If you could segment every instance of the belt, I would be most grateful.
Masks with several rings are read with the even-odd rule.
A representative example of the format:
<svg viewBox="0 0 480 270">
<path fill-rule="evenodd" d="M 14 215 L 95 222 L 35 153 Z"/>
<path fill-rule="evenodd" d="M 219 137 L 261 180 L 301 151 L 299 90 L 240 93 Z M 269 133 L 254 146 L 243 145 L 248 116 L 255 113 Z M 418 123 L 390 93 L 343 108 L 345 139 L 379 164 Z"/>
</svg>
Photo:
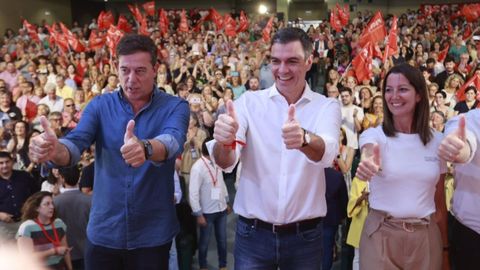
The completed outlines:
<svg viewBox="0 0 480 270">
<path fill-rule="evenodd" d="M 251 226 L 268 230 L 276 234 L 291 234 L 304 231 L 309 230 L 316 228 L 323 218 L 321 217 L 285 224 L 274 224 L 270 223 L 257 219 L 250 219 L 239 215 L 239 219 L 244 222 Z"/>
</svg>

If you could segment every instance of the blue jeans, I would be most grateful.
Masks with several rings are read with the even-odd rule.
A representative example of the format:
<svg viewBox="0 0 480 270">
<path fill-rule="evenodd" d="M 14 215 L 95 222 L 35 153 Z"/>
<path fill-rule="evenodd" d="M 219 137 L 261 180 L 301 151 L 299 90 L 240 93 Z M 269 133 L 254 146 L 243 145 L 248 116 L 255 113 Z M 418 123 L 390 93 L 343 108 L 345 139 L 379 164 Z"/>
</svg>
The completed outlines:
<svg viewBox="0 0 480 270">
<path fill-rule="evenodd" d="M 206 226 L 200 226 L 199 249 L 199 264 L 200 268 L 207 268 L 207 258 L 208 246 L 212 230 L 216 231 L 215 232 L 215 236 L 217 244 L 217 249 L 219 261 L 219 268 L 226 267 L 227 263 L 226 259 L 227 255 L 226 219 L 227 215 L 227 210 L 221 212 L 209 214 L 203 214 L 206 220 L 207 224 Z"/>
<path fill-rule="evenodd" d="M 337 233 L 338 226 L 324 225 L 323 228 L 323 257 L 322 270 L 330 270 L 332 266 L 333 262 L 333 257 L 335 241 L 336 231 Z"/>
<path fill-rule="evenodd" d="M 85 252 L 85 270 L 96 270 L 100 269 L 105 270 L 126 270 L 147 269 L 151 270 L 164 269 L 168 269 L 169 253 L 171 242 L 161 246 L 145 248 L 140 248 L 131 250 L 121 249 L 114 249 L 96 245 L 90 242 L 87 237 L 86 241 Z"/>
<path fill-rule="evenodd" d="M 234 254 L 235 258 L 235 270 L 271 270 L 284 269 L 307 270 L 317 270 L 321 269 L 322 261 L 322 221 L 313 229 L 303 231 L 299 231 L 287 234 L 277 234 L 265 229 L 250 225 L 239 219 L 237 225 Z"/>
</svg>

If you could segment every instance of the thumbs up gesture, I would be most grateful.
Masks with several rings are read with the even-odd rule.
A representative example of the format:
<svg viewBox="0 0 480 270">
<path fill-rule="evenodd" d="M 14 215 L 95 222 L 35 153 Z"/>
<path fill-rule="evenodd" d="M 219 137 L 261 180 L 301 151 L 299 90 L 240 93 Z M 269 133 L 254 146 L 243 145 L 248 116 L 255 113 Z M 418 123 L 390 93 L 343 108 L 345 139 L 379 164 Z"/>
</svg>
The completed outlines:
<svg viewBox="0 0 480 270">
<path fill-rule="evenodd" d="M 29 146 L 29 155 L 31 160 L 36 163 L 42 163 L 53 159 L 55 152 L 55 150 L 59 143 L 56 135 L 54 130 L 50 126 L 49 122 L 45 116 L 40 116 L 40 123 L 45 132 L 33 138 L 32 138 L 31 142 Z"/>
<path fill-rule="evenodd" d="M 287 149 L 297 149 L 301 148 L 304 142 L 304 131 L 297 120 L 295 118 L 295 107 L 292 103 L 288 110 L 288 115 L 287 120 L 284 124 L 282 128 L 282 137 Z"/>
<path fill-rule="evenodd" d="M 224 145 L 229 145 L 233 144 L 236 138 L 236 134 L 239 128 L 233 102 L 229 99 L 226 104 L 227 113 L 220 115 L 215 123 L 214 132 L 213 136 L 216 141 Z"/>
<path fill-rule="evenodd" d="M 135 122 L 134 120 L 130 120 L 127 125 L 126 130 L 124 136 L 124 145 L 120 149 L 122 156 L 126 163 L 133 167 L 140 167 L 146 160 L 145 155 L 145 151 L 142 142 L 134 135 Z"/>
<path fill-rule="evenodd" d="M 381 164 L 380 147 L 376 143 L 373 147 L 365 149 L 365 152 L 357 169 L 356 173 L 356 177 L 362 180 L 367 181 L 369 180 L 381 170 Z M 365 146 L 368 147 L 370 146 Z"/>
<path fill-rule="evenodd" d="M 439 157 L 446 161 L 453 162 L 457 162 L 461 163 L 466 161 L 469 158 L 470 150 L 466 141 L 466 123 L 465 118 L 462 114 L 458 121 L 458 126 L 456 130 L 445 137 L 442 141 L 439 147 L 438 152 Z"/>
</svg>

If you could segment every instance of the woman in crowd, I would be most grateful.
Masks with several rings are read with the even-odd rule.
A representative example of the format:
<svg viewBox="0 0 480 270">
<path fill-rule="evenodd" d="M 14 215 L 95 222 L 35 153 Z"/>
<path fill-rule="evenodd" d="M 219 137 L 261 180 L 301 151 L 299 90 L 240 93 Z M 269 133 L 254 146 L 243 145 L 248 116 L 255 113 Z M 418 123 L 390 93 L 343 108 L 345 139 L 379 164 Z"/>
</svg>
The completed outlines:
<svg viewBox="0 0 480 270">
<path fill-rule="evenodd" d="M 34 253 L 44 260 L 45 264 L 51 269 L 60 270 L 73 270 L 70 255 L 71 248 L 68 247 L 66 236 L 66 226 L 64 222 L 56 217 L 52 196 L 51 192 L 38 192 L 27 199 L 22 208 L 22 219 L 23 223 L 21 224 L 17 234 L 17 244 L 20 252 L 29 254 Z"/>
<path fill-rule="evenodd" d="M 424 78 L 419 70 L 403 63 L 402 65 L 394 66 L 387 74 L 383 85 L 384 113 L 384 122 L 382 126 L 367 130 L 360 136 L 360 144 L 362 151 L 362 159 L 357 170 L 357 177 L 363 180 L 369 180 L 370 193 L 369 197 L 370 209 L 363 230 L 360 243 L 360 269 L 441 269 L 442 263 L 446 268 L 448 264 L 448 241 L 446 223 L 446 211 L 444 181 L 446 170 L 446 162 L 437 157 L 437 150 L 443 135 L 432 130 L 429 125 L 430 121 L 427 90 Z"/>
<path fill-rule="evenodd" d="M 362 129 L 365 130 L 371 127 L 376 127 L 382 123 L 383 121 L 383 101 L 381 96 L 375 96 L 372 100 L 372 105 L 369 110 L 365 115 L 362 122 Z"/>
<path fill-rule="evenodd" d="M 352 179 L 351 168 L 352 170 L 352 165 L 355 154 L 355 149 L 349 146 L 348 145 L 347 137 L 344 129 L 342 127 L 341 129 L 339 141 L 340 148 L 339 149 L 339 153 L 334 161 L 335 164 L 339 171 L 342 172 L 347 188 L 347 190 L 350 190 L 351 183 Z"/>
<path fill-rule="evenodd" d="M 434 111 L 440 111 L 444 114 L 447 119 L 450 119 L 453 115 L 454 113 L 452 108 L 446 105 L 446 101 L 447 95 L 444 91 L 440 90 L 436 92 L 435 97 L 435 105 L 429 110 Z"/>
<path fill-rule="evenodd" d="M 453 74 L 449 76 L 445 82 L 445 86 L 443 90 L 446 94 L 445 104 L 451 108 L 454 108 L 455 104 L 457 103 L 456 98 L 456 93 L 464 83 L 464 81 L 460 75 L 456 74 Z"/>
<path fill-rule="evenodd" d="M 234 95 L 234 99 L 238 99 L 242 94 L 246 92 L 246 89 L 244 85 L 242 84 L 241 84 L 239 72 L 235 71 L 232 71 L 231 74 L 231 85 Z"/>
<path fill-rule="evenodd" d="M 16 158 L 15 169 L 21 170 L 25 170 L 30 164 L 30 160 L 28 156 L 29 138 L 29 126 L 27 122 L 23 121 L 17 121 L 14 125 L 14 132 L 12 137 L 7 145 L 7 151 L 11 153 Z"/>
<path fill-rule="evenodd" d="M 192 113 L 190 116 L 189 125 L 187 133 L 187 137 L 181 157 L 180 171 L 181 175 L 185 178 L 187 185 L 189 181 L 190 171 L 192 166 L 195 161 L 201 157 L 201 150 L 202 142 L 207 138 L 207 134 L 204 130 L 200 128 L 199 121 L 196 114 Z"/>
<path fill-rule="evenodd" d="M 371 89 L 368 87 L 361 87 L 359 93 L 360 106 L 363 110 L 365 114 L 366 113 L 370 111 L 372 106 L 373 96 Z"/>
<path fill-rule="evenodd" d="M 57 168 L 51 168 L 48 175 L 46 180 L 41 184 L 41 191 L 46 191 L 52 193 L 53 197 L 63 192 L 64 190 L 63 184 L 60 178 L 60 176 Z"/>
<path fill-rule="evenodd" d="M 479 101 L 476 99 L 477 95 L 477 90 L 475 86 L 470 86 L 465 89 L 465 100 L 457 103 L 454 108 L 455 115 L 456 115 L 468 112 L 470 110 L 477 108 L 479 105 Z"/>
<path fill-rule="evenodd" d="M 431 127 L 435 130 L 443 133 L 445 128 L 446 118 L 442 111 L 434 111 L 432 112 L 431 113 Z"/>
</svg>

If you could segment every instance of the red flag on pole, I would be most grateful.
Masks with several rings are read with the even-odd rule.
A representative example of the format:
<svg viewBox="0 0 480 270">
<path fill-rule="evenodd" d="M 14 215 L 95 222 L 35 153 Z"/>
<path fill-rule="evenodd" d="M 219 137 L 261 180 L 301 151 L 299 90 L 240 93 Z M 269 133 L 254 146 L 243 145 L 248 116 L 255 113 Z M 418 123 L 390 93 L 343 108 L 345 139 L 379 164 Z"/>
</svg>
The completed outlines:
<svg viewBox="0 0 480 270">
<path fill-rule="evenodd" d="M 101 11 L 97 19 L 98 27 L 101 30 L 105 30 L 109 28 L 112 23 L 113 25 L 114 19 L 113 15 L 111 11 Z"/>
<path fill-rule="evenodd" d="M 212 19 L 216 26 L 216 30 L 218 31 L 222 30 L 224 26 L 224 22 L 223 17 L 215 10 L 217 9 L 211 8 L 209 12 L 209 15 L 211 19 Z"/>
<path fill-rule="evenodd" d="M 236 30 L 236 22 L 231 16 L 228 12 L 225 16 L 224 23 L 225 21 L 225 34 L 228 36 L 235 37 L 237 33 Z"/>
<path fill-rule="evenodd" d="M 244 32 L 248 30 L 248 28 L 249 24 L 248 19 L 243 11 L 243 9 L 240 13 L 239 24 L 239 26 L 237 30 L 237 33 Z"/>
<path fill-rule="evenodd" d="M 23 25 L 27 31 L 31 39 L 36 41 L 39 42 L 40 40 L 35 26 L 31 24 L 25 19 L 23 22 Z"/>
<path fill-rule="evenodd" d="M 164 9 L 160 9 L 159 14 L 159 28 L 161 33 L 164 34 L 168 32 L 169 24 L 168 18 L 166 13 Z"/>
<path fill-rule="evenodd" d="M 262 31 L 262 37 L 265 42 L 269 42 L 271 38 L 271 31 L 273 27 L 273 15 L 268 21 L 265 27 Z"/>
<path fill-rule="evenodd" d="M 359 39 L 359 46 L 364 47 L 369 41 L 373 44 L 377 43 L 378 41 L 382 41 L 384 40 L 386 35 L 385 24 L 382 15 L 380 11 L 377 11 L 375 15 L 372 18 L 363 32 Z"/>
<path fill-rule="evenodd" d="M 387 59 L 391 56 L 398 52 L 397 35 L 397 20 L 398 20 L 396 16 L 394 16 L 393 19 L 391 27 L 389 33 L 386 45 L 385 46 L 385 50 L 384 54 L 383 63 L 386 63 Z"/>
<path fill-rule="evenodd" d="M 26 115 L 25 115 L 29 121 L 29 122 L 33 120 L 36 117 L 37 113 L 37 106 L 34 102 L 30 101 L 27 97 L 27 99 L 25 107 L 25 111 Z"/>
<path fill-rule="evenodd" d="M 140 22 L 140 25 L 138 29 L 138 34 L 148 36 L 150 36 L 150 32 L 148 30 L 148 25 L 147 18 L 144 16 Z"/>
<path fill-rule="evenodd" d="M 458 101 L 464 101 L 466 97 L 465 96 L 465 90 L 470 86 L 475 86 L 475 87 L 477 90 L 477 92 L 480 88 L 480 74 L 476 73 L 475 73 L 473 77 L 470 79 L 457 91 L 456 96 Z"/>
<path fill-rule="evenodd" d="M 182 32 L 187 32 L 189 31 L 188 22 L 186 16 L 186 12 L 183 8 L 181 14 L 180 18 L 180 22 L 178 30 Z"/>
<path fill-rule="evenodd" d="M 480 5 L 478 4 L 466 4 L 462 7 L 461 12 L 464 15 L 467 22 L 475 22 L 478 18 L 480 15 Z"/>
<path fill-rule="evenodd" d="M 438 61 L 443 63 L 443 62 L 448 54 L 449 48 L 449 46 L 447 46 L 444 50 L 440 51 L 440 53 L 438 55 Z"/>
<path fill-rule="evenodd" d="M 54 23 L 51 27 L 47 25 L 45 25 L 45 26 L 49 32 L 50 36 L 49 42 L 53 45 L 54 43 L 62 52 L 66 53 L 68 50 L 68 42 L 64 35 L 61 34 L 56 31 L 56 24 Z"/>
<path fill-rule="evenodd" d="M 109 49 L 110 53 L 110 55 L 113 57 L 115 55 L 116 47 L 120 39 L 123 37 L 124 33 L 117 28 L 116 26 L 112 25 L 111 25 L 107 33 L 107 36 L 106 43 Z"/>
<path fill-rule="evenodd" d="M 119 19 L 118 17 L 117 28 L 120 30 L 124 31 L 126 33 L 130 33 L 132 31 L 132 27 L 128 22 L 124 15 L 122 14 L 120 14 Z"/>
<path fill-rule="evenodd" d="M 339 19 L 342 26 L 344 26 L 348 25 L 350 15 L 348 9 L 347 11 L 341 7 L 340 6 L 338 2 L 336 5 L 336 7 L 338 14 L 338 19 Z"/>
<path fill-rule="evenodd" d="M 153 17 L 155 14 L 155 2 L 153 1 L 149 1 L 151 2 L 147 2 L 142 5 L 143 8 L 147 14 L 148 15 Z"/>
<path fill-rule="evenodd" d="M 471 36 L 472 34 L 472 30 L 470 24 L 468 23 L 465 28 L 462 36 L 463 40 L 465 40 Z"/>
<path fill-rule="evenodd" d="M 69 44 L 75 52 L 81 52 L 85 51 L 85 47 L 71 31 L 61 22 L 60 21 L 60 26 L 64 36 L 65 36 Z"/>
<path fill-rule="evenodd" d="M 342 28 L 342 25 L 338 16 L 336 15 L 335 8 L 333 8 L 330 13 L 330 24 L 333 29 L 337 32 L 340 32 Z"/>
<path fill-rule="evenodd" d="M 128 8 L 133 15 L 138 24 L 140 24 L 143 18 L 143 16 L 138 7 L 136 4 L 133 6 L 129 4 L 128 3 Z"/>
<path fill-rule="evenodd" d="M 352 61 L 352 65 L 354 69 L 356 77 L 359 82 L 361 82 L 365 80 L 370 80 L 373 75 L 372 70 L 372 54 L 373 56 L 372 48 L 373 46 L 368 42 L 355 57 Z"/>
<path fill-rule="evenodd" d="M 99 36 L 96 30 L 92 30 L 90 35 L 88 44 L 90 49 L 92 50 L 96 50 L 101 48 L 105 45 L 106 39 L 107 38 Z"/>
</svg>

